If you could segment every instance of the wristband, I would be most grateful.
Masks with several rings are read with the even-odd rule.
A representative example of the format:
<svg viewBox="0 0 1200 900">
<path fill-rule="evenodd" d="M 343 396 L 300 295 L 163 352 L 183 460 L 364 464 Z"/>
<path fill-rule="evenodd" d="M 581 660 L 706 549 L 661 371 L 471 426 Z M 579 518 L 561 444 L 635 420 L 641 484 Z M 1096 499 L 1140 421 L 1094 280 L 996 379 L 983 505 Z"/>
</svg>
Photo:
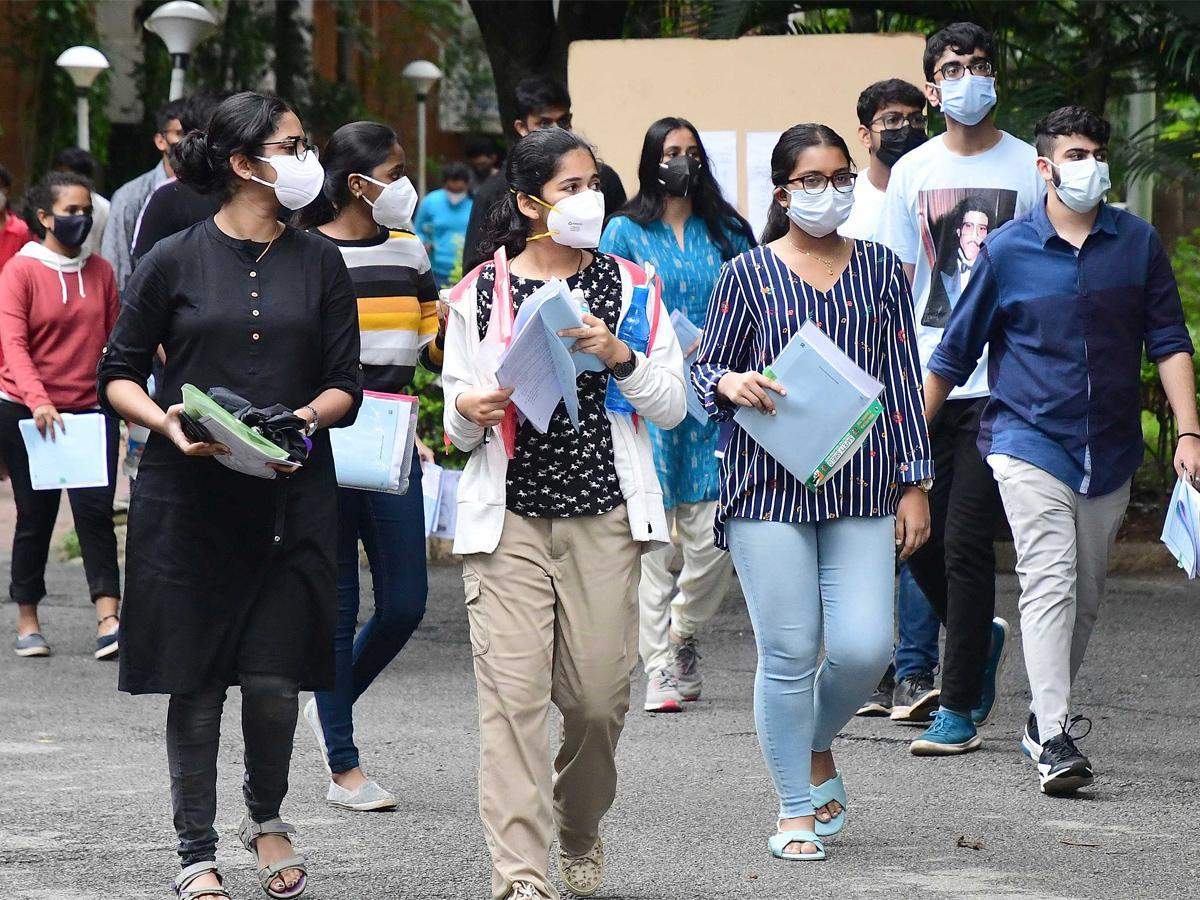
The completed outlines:
<svg viewBox="0 0 1200 900">
<path fill-rule="evenodd" d="M 1200 439 L 1200 433 L 1192 432 L 1181 432 L 1178 436 L 1179 440 L 1185 437 L 1190 437 Z"/>
</svg>

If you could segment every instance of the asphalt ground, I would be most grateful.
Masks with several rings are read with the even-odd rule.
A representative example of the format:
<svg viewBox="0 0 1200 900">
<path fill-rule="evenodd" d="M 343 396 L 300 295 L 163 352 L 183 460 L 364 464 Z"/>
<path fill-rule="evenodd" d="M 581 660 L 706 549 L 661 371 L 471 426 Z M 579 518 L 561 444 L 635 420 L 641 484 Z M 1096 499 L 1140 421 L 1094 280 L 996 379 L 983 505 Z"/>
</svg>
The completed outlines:
<svg viewBox="0 0 1200 900">
<path fill-rule="evenodd" d="M 603 897 L 643 900 L 852 897 L 1123 898 L 1200 896 L 1200 840 L 1197 835 L 1200 722 L 1200 597 L 1195 586 L 1177 576 L 1114 580 L 1076 692 L 1076 710 L 1092 718 L 1095 730 L 1082 744 L 1099 773 L 1096 787 L 1077 799 L 1052 799 L 1038 793 L 1034 768 L 1016 749 L 1029 698 L 1019 647 L 1015 645 L 1002 679 L 998 712 L 984 730 L 984 749 L 958 758 L 921 759 L 906 752 L 913 731 L 882 720 L 853 720 L 834 747 L 850 793 L 849 823 L 822 865 L 775 862 L 765 848 L 777 807 L 754 733 L 751 703 L 755 650 L 743 603 L 732 596 L 702 641 L 705 696 L 683 714 L 651 716 L 640 712 L 643 684 L 639 682 L 619 753 L 621 779 L 617 803 L 603 825 L 609 864 Z M 43 627 L 56 652 L 50 659 L 24 660 L 0 647 L 0 900 L 165 898 L 176 867 L 163 738 L 166 698 L 121 696 L 115 689 L 116 666 L 92 661 L 93 619 L 79 563 L 52 563 Z M 458 568 L 433 567 L 429 613 L 412 642 L 357 705 L 357 736 L 367 771 L 404 798 L 395 813 L 338 812 L 324 803 L 325 778 L 314 741 L 302 721 L 298 727 L 289 798 L 283 815 L 300 829 L 299 845 L 310 857 L 312 900 L 486 898 L 490 866 L 476 810 L 477 727 L 467 627 Z M 227 704 L 220 774 L 220 861 L 236 898 L 260 897 L 250 858 L 236 842 L 241 777 L 237 690 Z M 1001 578 L 1001 613 L 1015 622 L 1015 579 Z M 369 577 L 364 577 L 364 616 L 370 611 Z"/>
</svg>

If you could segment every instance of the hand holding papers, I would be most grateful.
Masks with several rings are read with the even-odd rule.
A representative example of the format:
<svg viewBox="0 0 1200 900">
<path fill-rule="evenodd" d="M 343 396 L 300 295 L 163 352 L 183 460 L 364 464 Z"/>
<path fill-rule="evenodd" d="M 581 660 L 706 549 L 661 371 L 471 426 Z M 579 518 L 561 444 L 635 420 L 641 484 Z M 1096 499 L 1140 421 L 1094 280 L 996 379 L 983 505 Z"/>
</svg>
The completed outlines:
<svg viewBox="0 0 1200 900">
<path fill-rule="evenodd" d="M 419 400 L 415 397 L 364 390 L 363 402 L 353 426 L 331 430 L 330 434 L 339 486 L 403 495 L 408 490 L 412 456 L 415 446 L 416 426 Z"/>
<path fill-rule="evenodd" d="M 76 488 L 102 487 L 108 485 L 108 461 L 105 416 L 99 413 L 72 414 L 62 413 L 62 427 L 56 431 L 53 438 L 43 437 L 32 418 L 19 421 L 19 430 L 28 455 L 31 483 L 34 490 L 52 490 Z"/>
<path fill-rule="evenodd" d="M 1189 579 L 1196 579 L 1200 553 L 1200 493 L 1187 479 L 1179 478 L 1169 503 L 1161 539 L 1175 557 Z"/>
<path fill-rule="evenodd" d="M 213 441 L 225 445 L 231 452 L 213 457 L 222 465 L 244 474 L 266 479 L 276 479 L 276 471 L 270 468 L 270 464 L 297 465 L 289 462 L 288 453 L 239 420 L 199 389 L 186 383 L 182 388 L 184 411 L 193 421 L 207 431 Z"/>
<path fill-rule="evenodd" d="M 604 365 L 594 355 L 569 352 L 575 339 L 558 337 L 559 330 L 583 327 L 582 313 L 562 280 L 552 278 L 522 304 L 514 323 L 514 335 L 511 343 L 501 356 L 495 373 L 498 383 L 505 388 L 513 388 L 511 401 L 539 432 L 545 433 L 554 412 L 560 402 L 564 403 L 573 425 L 579 429 L 579 403 L 575 379 L 582 371 L 603 371 Z"/>
<path fill-rule="evenodd" d="M 696 359 L 703 333 L 682 311 L 677 309 L 672 312 L 670 318 L 685 359 L 685 381 L 688 413 L 701 424 L 707 424 L 709 420 L 707 413 L 691 385 L 691 369 Z"/>
<path fill-rule="evenodd" d="M 787 394 L 773 396 L 777 414 L 771 416 L 751 408 L 739 408 L 733 419 L 767 452 L 811 490 L 816 490 L 856 453 L 883 409 L 878 399 L 884 386 L 861 369 L 814 324 L 808 320 L 765 373 L 784 387 Z"/>
</svg>

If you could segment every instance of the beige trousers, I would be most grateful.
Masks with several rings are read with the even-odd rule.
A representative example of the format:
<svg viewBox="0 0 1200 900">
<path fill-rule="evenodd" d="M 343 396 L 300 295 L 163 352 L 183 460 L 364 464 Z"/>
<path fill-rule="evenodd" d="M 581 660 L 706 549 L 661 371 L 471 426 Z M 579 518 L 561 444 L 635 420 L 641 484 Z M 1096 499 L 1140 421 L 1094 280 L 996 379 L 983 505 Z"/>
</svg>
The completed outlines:
<svg viewBox="0 0 1200 900">
<path fill-rule="evenodd" d="M 624 505 L 602 516 L 567 519 L 527 519 L 506 511 L 501 541 L 494 552 L 464 557 L 464 585 L 470 627 L 480 715 L 480 812 L 493 862 L 492 897 L 504 900 L 515 881 L 529 882 L 548 898 L 560 897 L 548 875 L 549 853 L 556 830 L 562 852 L 580 857 L 593 847 L 601 820 L 614 801 L 617 775 L 614 755 L 629 704 L 630 675 L 637 653 L 637 600 L 641 547 L 632 537 Z M 549 763 L 549 707 L 552 702 L 563 716 L 563 737 L 551 770 Z"/>
<path fill-rule="evenodd" d="M 640 652 L 646 673 L 652 673 L 674 663 L 668 634 L 671 627 L 682 637 L 694 637 L 718 611 L 729 589 L 732 571 L 730 554 L 714 545 L 713 528 L 717 502 L 684 503 L 667 511 L 668 527 L 674 526 L 678 543 L 663 547 L 644 556 L 639 594 L 640 616 Z M 676 580 L 669 568 L 677 554 L 681 554 L 683 563 L 675 593 Z"/>
</svg>

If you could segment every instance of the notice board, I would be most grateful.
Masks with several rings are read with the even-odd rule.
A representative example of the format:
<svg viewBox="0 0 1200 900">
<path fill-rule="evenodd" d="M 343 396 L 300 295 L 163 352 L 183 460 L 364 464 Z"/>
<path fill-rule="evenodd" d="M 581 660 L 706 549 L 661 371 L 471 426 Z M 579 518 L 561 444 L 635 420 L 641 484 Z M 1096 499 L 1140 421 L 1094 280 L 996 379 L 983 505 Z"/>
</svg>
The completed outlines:
<svg viewBox="0 0 1200 900">
<path fill-rule="evenodd" d="M 857 137 L 857 97 L 872 82 L 897 76 L 921 87 L 924 37 L 913 34 L 849 34 L 845 35 L 755 36 L 732 40 L 660 39 L 577 41 L 570 45 L 568 70 L 575 128 L 596 145 L 600 157 L 618 172 L 630 197 L 638 190 L 637 162 L 645 132 L 652 122 L 667 115 L 689 119 L 701 133 L 720 186 L 759 233 L 770 200 L 769 155 L 780 133 L 794 124 L 816 121 L 830 126 L 845 139 L 860 169 L 866 166 L 867 156 Z"/>
</svg>

